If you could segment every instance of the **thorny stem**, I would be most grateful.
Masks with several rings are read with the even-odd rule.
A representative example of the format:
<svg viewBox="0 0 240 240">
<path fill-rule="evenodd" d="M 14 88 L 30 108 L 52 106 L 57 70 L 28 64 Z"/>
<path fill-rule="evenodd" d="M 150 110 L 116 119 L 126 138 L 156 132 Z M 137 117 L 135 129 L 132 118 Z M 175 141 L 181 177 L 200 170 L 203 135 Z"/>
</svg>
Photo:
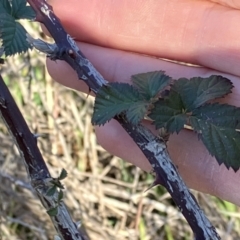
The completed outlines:
<svg viewBox="0 0 240 240">
<path fill-rule="evenodd" d="M 36 138 L 30 131 L 23 117 L 2 78 L 0 74 L 0 115 L 5 123 L 15 142 L 19 150 L 21 156 L 24 161 L 25 166 L 29 177 L 30 177 L 32 186 L 35 190 L 44 207 L 48 210 L 56 207 L 56 200 L 58 197 L 58 191 L 52 196 L 47 196 L 47 191 L 49 188 L 49 180 L 52 179 L 49 172 L 47 167 L 37 146 L 37 142 Z M 76 224 L 72 220 L 64 203 L 63 204 L 62 200 L 58 206 L 58 212 L 55 216 L 51 216 L 51 219 L 61 239 L 74 240 L 87 240 L 89 239 L 84 233 L 79 231 Z"/>
<path fill-rule="evenodd" d="M 193 230 L 194 234 L 196 240 L 216 240 L 220 238 L 215 229 L 208 220 L 178 173 L 170 158 L 164 141 L 156 137 L 146 128 L 141 125 L 135 126 L 125 121 L 124 118 L 120 116 L 115 118 L 132 138 L 144 154 L 151 164 L 156 174 L 156 178 L 154 185 L 161 183 L 168 191 Z M 107 84 L 107 82 L 86 58 L 78 48 L 70 36 L 66 33 L 61 24 L 59 19 L 55 15 L 51 6 L 47 4 L 46 0 L 28 0 L 29 4 L 32 6 L 36 13 L 36 20 L 44 24 L 55 41 L 56 44 L 55 49 L 50 55 L 49 53 L 50 58 L 64 60 L 77 72 L 79 79 L 83 80 L 89 87 L 92 92 L 97 93 L 101 86 Z"/>
</svg>

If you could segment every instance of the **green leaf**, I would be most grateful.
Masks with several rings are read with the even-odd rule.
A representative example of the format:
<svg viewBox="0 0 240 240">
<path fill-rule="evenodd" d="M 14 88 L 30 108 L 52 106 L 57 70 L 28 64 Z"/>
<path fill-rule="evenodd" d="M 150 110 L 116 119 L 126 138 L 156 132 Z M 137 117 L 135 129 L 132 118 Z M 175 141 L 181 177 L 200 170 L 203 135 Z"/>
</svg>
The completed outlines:
<svg viewBox="0 0 240 240">
<path fill-rule="evenodd" d="M 47 214 L 52 217 L 56 216 L 58 213 L 58 206 L 57 206 L 53 208 L 52 208 L 47 211 Z"/>
<path fill-rule="evenodd" d="M 48 196 L 52 196 L 56 193 L 57 189 L 57 186 L 53 185 L 55 186 L 50 187 L 47 191 L 46 195 Z"/>
<path fill-rule="evenodd" d="M 198 134 L 201 139 L 208 150 L 210 154 L 216 158 L 219 164 L 224 164 L 227 168 L 231 168 L 236 171 L 240 168 L 240 134 L 235 130 L 235 126 L 237 125 L 239 117 L 239 110 L 232 106 L 216 104 L 210 105 L 204 106 L 194 111 L 193 110 L 193 115 L 189 117 L 190 124 Z"/>
<path fill-rule="evenodd" d="M 227 94 L 231 93 L 231 88 L 232 90 L 233 86 L 230 80 L 221 76 L 212 75 L 211 77 L 205 78 L 198 77 L 192 78 L 189 80 L 185 78 L 181 78 L 174 83 L 173 85 L 173 89 L 178 92 L 181 96 L 183 101 L 186 108 L 190 111 L 202 105 L 210 100 L 212 100 L 216 98 L 222 97 Z"/>
<path fill-rule="evenodd" d="M 12 0 L 12 16 L 16 19 L 34 19 L 35 17 L 35 13 L 33 9 L 29 6 L 26 6 L 26 0 Z"/>
<path fill-rule="evenodd" d="M 26 40 L 26 31 L 22 26 L 22 25 L 15 21 L 13 17 L 6 13 L 1 13 L 0 16 L 0 34 L 4 48 L 6 56 L 9 56 L 18 53 L 26 52 L 31 47 L 29 44 Z"/>
<path fill-rule="evenodd" d="M 134 125 L 137 125 L 144 117 L 147 112 L 148 104 L 144 101 L 140 101 L 135 103 L 130 106 L 126 112 L 126 117 L 128 121 Z"/>
<path fill-rule="evenodd" d="M 176 92 L 172 90 L 170 90 L 169 95 L 167 98 L 163 99 L 159 99 L 154 105 L 154 107 L 149 116 L 154 122 L 153 122 L 157 129 L 162 128 L 162 127 L 166 128 L 168 132 L 172 133 L 175 132 L 179 133 L 180 130 L 183 129 L 184 125 L 185 123 L 186 125 L 187 117 L 180 95 Z"/>
<path fill-rule="evenodd" d="M 0 3 L 0 13 L 6 13 L 11 14 L 11 7 L 9 1 L 10 0 L 1 0 Z"/>
<path fill-rule="evenodd" d="M 132 86 L 128 84 L 124 83 L 110 83 L 102 87 L 98 92 L 96 96 L 93 116 L 92 119 L 92 123 L 95 124 L 100 125 L 104 124 L 115 116 L 126 111 L 128 119 L 133 121 L 135 124 L 143 115 L 143 110 L 146 104 L 141 96 L 137 90 Z M 138 108 L 134 111 L 137 115 L 133 117 L 131 112 L 135 107 Z"/>
<path fill-rule="evenodd" d="M 210 154 L 216 158 L 219 164 L 223 164 L 228 168 L 232 167 L 231 168 L 235 171 L 239 170 L 240 164 L 240 158 L 239 160 L 240 152 L 240 134 L 233 129 L 231 128 L 227 128 L 219 127 L 215 125 L 211 124 L 212 125 L 205 125 L 204 121 L 199 121 L 197 125 L 199 126 L 199 127 L 198 131 L 201 139 L 208 150 Z M 193 124 L 192 121 L 191 124 Z"/>
<path fill-rule="evenodd" d="M 64 189 L 64 187 L 61 183 L 58 178 L 53 178 L 51 181 L 52 184 L 57 187 L 61 189 Z"/>
<path fill-rule="evenodd" d="M 63 192 L 64 191 L 60 190 L 58 196 L 58 204 L 63 198 Z"/>
<path fill-rule="evenodd" d="M 64 169 L 62 169 L 59 177 L 58 178 L 59 182 L 60 181 L 66 178 L 67 176 L 67 171 Z"/>
<path fill-rule="evenodd" d="M 200 107 L 194 110 L 193 109 L 192 115 L 198 118 L 206 121 L 207 123 L 230 128 L 236 129 L 238 125 L 240 122 L 240 108 L 226 104 L 212 103 L 214 104 L 207 104 Z"/>
<path fill-rule="evenodd" d="M 133 84 L 139 91 L 146 100 L 151 100 L 149 99 L 153 98 L 162 90 L 167 86 L 169 85 L 171 79 L 169 76 L 165 75 L 163 71 L 157 71 L 153 72 L 149 72 L 135 75 L 132 76 L 132 80 Z"/>
</svg>

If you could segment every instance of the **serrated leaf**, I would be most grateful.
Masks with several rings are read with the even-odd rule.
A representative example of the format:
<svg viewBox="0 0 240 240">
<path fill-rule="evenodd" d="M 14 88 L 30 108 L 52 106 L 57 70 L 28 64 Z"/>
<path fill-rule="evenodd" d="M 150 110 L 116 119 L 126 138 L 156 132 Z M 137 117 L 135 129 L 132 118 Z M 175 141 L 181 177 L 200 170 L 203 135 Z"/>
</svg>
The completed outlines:
<svg viewBox="0 0 240 240">
<path fill-rule="evenodd" d="M 9 1 L 10 0 L 1 0 L 0 3 L 0 13 L 6 13 L 11 14 L 11 7 Z"/>
<path fill-rule="evenodd" d="M 48 215 L 53 217 L 57 215 L 58 213 L 58 206 L 55 207 L 50 209 L 47 211 L 47 213 Z"/>
<path fill-rule="evenodd" d="M 238 123 L 239 115 L 239 110 L 235 107 L 227 105 L 214 104 L 212 105 L 203 106 L 197 110 L 193 111 L 193 115 L 189 117 L 190 124 L 198 134 L 201 139 L 208 150 L 210 154 L 216 158 L 219 164 L 224 164 L 227 168 L 231 168 L 230 167 L 236 171 L 240 168 L 240 135 L 235 129 Z"/>
<path fill-rule="evenodd" d="M 35 15 L 35 13 L 33 9 L 29 6 L 26 6 L 26 0 L 12 0 L 12 16 L 16 19 L 34 19 Z"/>
<path fill-rule="evenodd" d="M 97 125 L 101 125 L 112 119 L 115 116 L 121 113 L 126 111 L 130 108 L 135 104 L 138 104 L 139 102 L 143 102 L 143 100 L 141 96 L 137 90 L 132 86 L 128 84 L 124 83 L 109 83 L 109 84 L 102 87 L 98 92 L 96 96 L 94 108 L 94 112 L 92 118 L 92 123 Z"/>
<path fill-rule="evenodd" d="M 177 91 L 181 96 L 183 101 L 186 108 L 190 111 L 202 105 L 210 100 L 211 100 L 222 97 L 227 94 L 231 93 L 231 88 L 232 90 L 233 86 L 230 80 L 221 76 L 212 75 L 211 77 L 205 78 L 198 77 L 192 78 L 189 81 L 185 78 L 181 78 L 174 83 L 173 85 L 173 89 Z"/>
<path fill-rule="evenodd" d="M 60 181 L 66 178 L 67 176 L 67 171 L 64 169 L 62 169 L 59 177 L 58 178 L 59 182 Z"/>
<path fill-rule="evenodd" d="M 171 78 L 169 76 L 165 75 L 163 71 L 153 71 L 155 72 L 150 72 L 134 75 L 132 76 L 132 80 L 133 84 L 139 91 L 146 100 L 153 98 L 170 83 Z"/>
<path fill-rule="evenodd" d="M 0 13 L 0 33 L 6 56 L 9 56 L 18 53 L 26 52 L 31 47 L 27 41 L 26 40 L 26 31 L 22 26 L 20 23 L 16 22 L 15 21 L 13 17 L 8 14 L 4 13 Z"/>
<path fill-rule="evenodd" d="M 145 102 L 144 101 L 140 102 L 137 102 L 133 104 L 129 108 L 126 112 L 126 117 L 128 121 L 134 125 L 136 125 L 143 119 L 147 112 L 148 106 L 149 105 Z"/>
<path fill-rule="evenodd" d="M 166 128 L 169 133 L 177 132 L 178 133 L 184 126 L 185 123 L 186 125 L 187 117 L 180 95 L 176 92 L 172 90 L 170 90 L 169 95 L 167 98 L 163 99 L 159 99 L 154 105 L 154 107 L 149 115 L 150 118 L 154 121 L 153 123 L 156 127 L 158 129 L 163 127 Z"/>
<path fill-rule="evenodd" d="M 56 193 L 57 189 L 57 186 L 53 185 L 55 186 L 50 187 L 47 191 L 46 195 L 48 196 L 52 196 Z"/>
<path fill-rule="evenodd" d="M 212 103 L 214 104 L 207 104 L 200 107 L 194 110 L 193 109 L 192 115 L 200 119 L 204 120 L 210 124 L 211 123 L 218 126 L 228 127 L 231 128 L 236 129 L 238 125 L 240 122 L 240 108 L 226 104 Z"/>
</svg>

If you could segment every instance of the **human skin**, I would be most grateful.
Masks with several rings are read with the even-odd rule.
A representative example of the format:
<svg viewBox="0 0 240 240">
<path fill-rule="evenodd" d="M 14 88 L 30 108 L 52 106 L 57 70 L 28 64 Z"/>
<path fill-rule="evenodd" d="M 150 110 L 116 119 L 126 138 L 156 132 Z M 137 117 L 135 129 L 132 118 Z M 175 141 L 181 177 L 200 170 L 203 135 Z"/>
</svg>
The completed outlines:
<svg viewBox="0 0 240 240">
<path fill-rule="evenodd" d="M 170 76 L 174 78 L 199 76 L 206 77 L 215 74 L 229 78 L 234 84 L 233 92 L 219 101 L 240 107 L 240 3 L 226 0 L 217 1 L 191 0 L 100 0 L 49 0 L 51 5 L 67 31 L 77 42 L 81 50 L 85 55 L 108 81 L 130 82 L 131 75 L 150 71 L 163 70 Z M 239 189 L 240 171 L 235 173 L 232 169 L 228 170 L 224 165 L 219 166 L 217 162 L 208 152 L 193 132 L 185 130 L 178 134 L 171 135 L 168 145 L 169 152 L 173 161 L 177 166 L 181 175 L 189 187 L 222 198 L 240 206 L 240 193 Z M 147 160 L 132 140 L 116 121 L 113 120 L 101 127 L 96 127 L 96 133 L 99 143 L 108 151 L 132 163 L 146 171 L 150 171 L 151 167 Z M 50 74 L 55 80 L 64 85 L 83 92 L 88 92 L 88 88 L 83 81 L 79 81 L 75 72 L 64 62 L 47 60 L 47 67 Z M 190 67 L 159 59 L 164 58 L 201 65 L 202 67 Z M 143 123 L 156 132 L 149 122 Z"/>
</svg>

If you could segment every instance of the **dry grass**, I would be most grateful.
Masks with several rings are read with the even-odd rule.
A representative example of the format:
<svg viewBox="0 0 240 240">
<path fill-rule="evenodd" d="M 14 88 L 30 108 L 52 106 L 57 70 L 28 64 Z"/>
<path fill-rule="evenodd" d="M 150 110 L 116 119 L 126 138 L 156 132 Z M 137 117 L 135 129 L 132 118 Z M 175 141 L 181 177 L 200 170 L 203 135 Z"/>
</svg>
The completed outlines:
<svg viewBox="0 0 240 240">
<path fill-rule="evenodd" d="M 77 221 L 81 219 L 91 239 L 120 240 L 134 239 L 147 240 L 161 239 L 172 240 L 188 240 L 193 238 L 190 228 L 174 205 L 168 193 L 161 187 L 154 188 L 144 194 L 144 190 L 153 182 L 153 176 L 148 174 L 116 157 L 110 155 L 98 145 L 91 122 L 93 99 L 82 94 L 65 88 L 52 81 L 45 71 L 44 64 L 44 56 L 32 51 L 30 59 L 27 55 L 9 60 L 2 70 L 5 80 L 16 100 L 32 132 L 42 134 L 38 144 L 51 173 L 55 178 L 64 167 L 68 172 L 68 176 L 63 182 L 66 190 L 64 199 L 74 220 Z M 0 208 L 1 212 L 0 233 L 0 239 L 4 240 L 27 239 L 54 239 L 55 231 L 47 214 L 32 190 L 22 161 L 2 121 L 0 127 Z M 203 194 L 194 193 L 202 207 L 224 240 L 238 240 L 240 232 L 239 209 L 233 205 Z M 28 88 L 30 79 L 32 87 Z"/>
</svg>

